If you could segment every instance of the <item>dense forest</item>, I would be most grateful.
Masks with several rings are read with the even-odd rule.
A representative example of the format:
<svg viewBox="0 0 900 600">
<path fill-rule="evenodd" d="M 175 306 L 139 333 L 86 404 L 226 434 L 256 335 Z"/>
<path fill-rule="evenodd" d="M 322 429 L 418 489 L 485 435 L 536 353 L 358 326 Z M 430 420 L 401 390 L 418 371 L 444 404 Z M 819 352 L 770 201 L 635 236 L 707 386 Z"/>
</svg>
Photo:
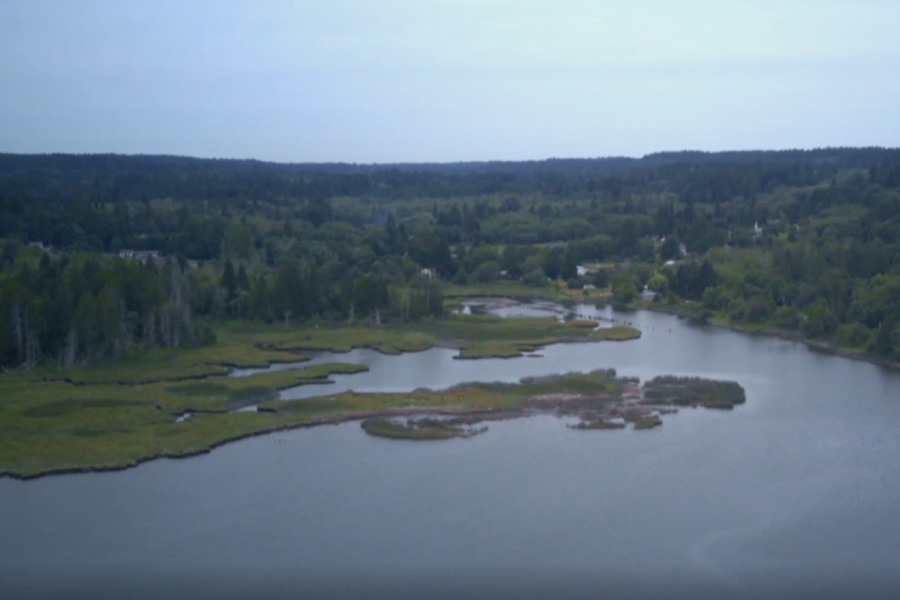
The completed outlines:
<svg viewBox="0 0 900 600">
<path fill-rule="evenodd" d="M 28 367 L 47 360 L 75 366 L 153 348 L 203 344 L 214 340 L 214 324 L 232 319 L 287 323 L 311 319 L 372 322 L 442 317 L 445 285 L 515 281 L 534 288 L 596 289 L 625 305 L 639 298 L 735 324 L 778 330 L 897 361 L 900 353 L 900 149 L 863 148 L 802 151 L 654 154 L 642 158 L 554 159 L 544 161 L 398 165 L 288 164 L 159 156 L 79 155 L 0 155 L 0 367 Z"/>
</svg>

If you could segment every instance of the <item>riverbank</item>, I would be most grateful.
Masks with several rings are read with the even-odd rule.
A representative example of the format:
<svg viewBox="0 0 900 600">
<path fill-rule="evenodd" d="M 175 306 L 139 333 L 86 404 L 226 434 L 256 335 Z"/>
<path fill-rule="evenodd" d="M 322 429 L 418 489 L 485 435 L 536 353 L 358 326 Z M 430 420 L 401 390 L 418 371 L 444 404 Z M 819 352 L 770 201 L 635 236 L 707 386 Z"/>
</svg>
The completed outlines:
<svg viewBox="0 0 900 600">
<path fill-rule="evenodd" d="M 797 331 L 793 330 L 787 330 L 762 324 L 747 324 L 735 323 L 724 317 L 714 315 L 707 317 L 699 315 L 697 311 L 683 304 L 677 305 L 667 305 L 647 302 L 634 305 L 628 310 L 646 310 L 675 316 L 701 324 L 713 326 L 745 334 L 771 337 L 799 343 L 816 352 L 836 356 L 870 364 L 896 371 L 900 371 L 900 361 L 896 361 L 861 350 L 838 345 L 831 341 L 816 340 L 807 338 Z"/>
<path fill-rule="evenodd" d="M 809 339 L 796 330 L 786 330 L 767 324 L 757 324 L 735 323 L 723 315 L 703 315 L 687 301 L 682 301 L 677 304 L 668 304 L 639 300 L 635 300 L 625 307 L 625 310 L 647 310 L 688 319 L 698 323 L 707 324 L 746 334 L 769 336 L 801 343 L 814 351 L 871 364 L 900 372 L 900 361 L 873 354 L 864 350 L 839 345 L 833 340 Z M 503 297 L 522 302 L 545 301 L 558 302 L 566 307 L 579 302 L 590 303 L 597 301 L 607 303 L 612 299 L 608 294 L 600 297 L 579 297 L 571 292 L 578 290 L 567 290 L 555 285 L 542 288 L 529 288 L 510 281 L 507 285 L 490 284 L 479 287 L 467 287 L 459 286 L 446 296 L 460 299 L 487 296 Z"/>
</svg>

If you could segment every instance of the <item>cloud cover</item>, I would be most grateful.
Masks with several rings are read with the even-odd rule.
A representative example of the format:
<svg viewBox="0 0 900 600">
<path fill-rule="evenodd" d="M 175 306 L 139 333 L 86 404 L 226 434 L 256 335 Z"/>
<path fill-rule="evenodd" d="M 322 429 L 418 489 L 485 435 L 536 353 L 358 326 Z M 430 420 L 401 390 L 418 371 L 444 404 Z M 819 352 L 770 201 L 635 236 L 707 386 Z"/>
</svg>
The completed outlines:
<svg viewBox="0 0 900 600">
<path fill-rule="evenodd" d="M 707 1 L 622 0 L 553 2 L 542 0 L 441 0 L 401 1 L 305 0 L 108 2 L 104 0 L 7 0 L 0 9 L 0 152 L 114 152 L 250 158 L 290 162 L 321 161 L 370 162 L 537 159 L 555 156 L 639 155 L 660 150 L 768 149 L 850 145 L 897 146 L 900 139 L 900 44 L 895 43 L 900 4 L 889 0 L 765 0 Z"/>
</svg>

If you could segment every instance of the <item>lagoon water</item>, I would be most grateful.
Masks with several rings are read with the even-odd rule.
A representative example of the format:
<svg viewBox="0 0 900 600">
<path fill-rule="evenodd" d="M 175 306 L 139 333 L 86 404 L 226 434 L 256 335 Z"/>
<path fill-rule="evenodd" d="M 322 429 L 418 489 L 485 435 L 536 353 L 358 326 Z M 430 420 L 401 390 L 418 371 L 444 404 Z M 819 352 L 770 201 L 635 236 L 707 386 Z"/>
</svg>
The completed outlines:
<svg viewBox="0 0 900 600">
<path fill-rule="evenodd" d="M 416 443 L 370 438 L 355 423 L 283 432 L 228 444 L 207 455 L 183 460 L 157 460 L 123 472 L 57 476 L 27 482 L 0 479 L 0 598 L 108 596 L 146 597 L 301 596 L 481 597 L 502 593 L 525 596 L 795 597 L 896 597 L 900 586 L 900 374 L 868 364 L 812 352 L 799 343 L 688 324 L 672 316 L 643 312 L 624 314 L 582 306 L 577 312 L 632 322 L 644 332 L 637 342 L 553 345 L 539 351 L 540 357 L 476 361 L 453 360 L 454 351 L 438 349 L 396 357 L 365 350 L 313 359 L 367 362 L 371 372 L 335 378 L 336 384 L 286 390 L 286 399 L 347 389 L 403 391 L 421 387 L 441 388 L 465 381 L 514 381 L 524 376 L 612 367 L 620 374 L 644 379 L 666 373 L 737 380 L 747 391 L 747 403 L 733 411 L 682 410 L 651 431 L 572 431 L 562 419 L 543 416 L 493 423 L 486 434 L 467 439 Z"/>
</svg>

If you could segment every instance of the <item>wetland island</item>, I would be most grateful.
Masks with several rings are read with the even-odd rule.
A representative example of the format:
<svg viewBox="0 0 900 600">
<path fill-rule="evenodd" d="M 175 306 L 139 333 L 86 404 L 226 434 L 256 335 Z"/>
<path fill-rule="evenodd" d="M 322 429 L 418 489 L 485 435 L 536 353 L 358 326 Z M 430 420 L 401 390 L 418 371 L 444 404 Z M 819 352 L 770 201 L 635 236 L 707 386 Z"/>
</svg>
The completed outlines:
<svg viewBox="0 0 900 600">
<path fill-rule="evenodd" d="M 281 430 L 359 420 L 366 434 L 394 439 L 429 440 L 468 437 L 487 430 L 486 422 L 550 413 L 576 420 L 568 426 L 575 429 L 651 428 L 661 424 L 661 416 L 687 405 L 730 408 L 744 401 L 743 390 L 735 384 L 694 379 L 658 378 L 644 384 L 606 369 L 524 378 L 517 382 L 468 382 L 437 390 L 421 388 L 402 392 L 328 391 L 334 375 L 350 376 L 368 371 L 369 365 L 345 362 L 311 362 L 309 358 L 324 352 L 346 352 L 354 348 L 367 347 L 387 357 L 439 347 L 453 348 L 457 359 L 471 360 L 533 356 L 546 345 L 561 343 L 626 343 L 641 336 L 633 327 L 578 318 L 561 318 L 566 310 L 556 304 L 559 315 L 506 318 L 491 314 L 448 313 L 443 319 L 416 324 L 271 326 L 227 326 L 216 331 L 216 344 L 174 352 L 164 351 L 89 367 L 69 369 L 47 365 L 22 373 L 7 373 L 0 376 L 6 432 L 0 454 L 1 472 L 16 478 L 31 478 L 54 473 L 122 469 L 159 457 L 186 457 L 210 451 L 219 444 Z M 280 391 L 314 385 L 312 397 L 283 399 Z M 251 369 L 241 376 L 234 376 L 237 368 Z M 530 305 L 505 302 L 506 308 Z"/>
</svg>

